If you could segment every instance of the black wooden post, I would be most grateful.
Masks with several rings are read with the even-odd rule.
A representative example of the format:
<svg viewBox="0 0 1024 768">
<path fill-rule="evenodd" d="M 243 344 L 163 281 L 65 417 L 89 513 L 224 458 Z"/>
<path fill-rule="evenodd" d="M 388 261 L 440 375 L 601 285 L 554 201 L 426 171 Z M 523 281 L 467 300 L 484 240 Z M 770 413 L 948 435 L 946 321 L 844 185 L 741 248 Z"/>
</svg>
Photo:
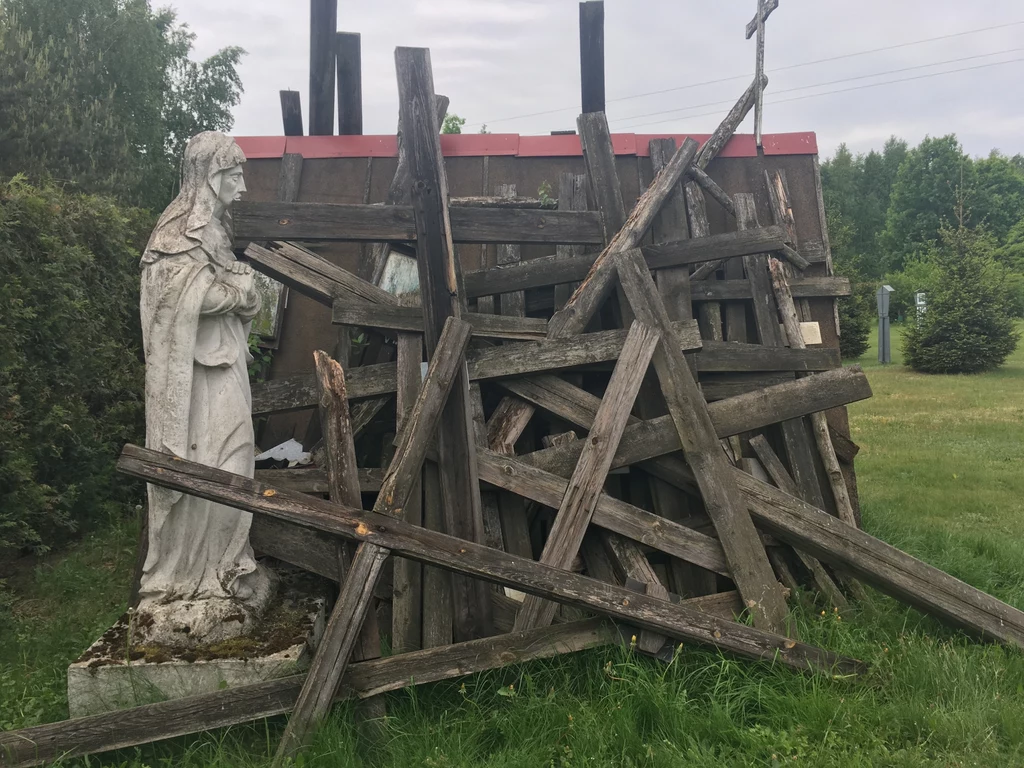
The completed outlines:
<svg viewBox="0 0 1024 768">
<path fill-rule="evenodd" d="M 310 0 L 310 80 L 309 131 L 310 135 L 332 135 L 334 131 L 335 43 L 335 36 L 337 28 L 337 0 Z"/>
<path fill-rule="evenodd" d="M 284 136 L 300 136 L 304 135 L 300 92 L 291 90 L 280 90 L 280 96 L 283 127 Z"/>
<path fill-rule="evenodd" d="M 605 112 L 604 42 L 604 0 L 590 0 L 580 3 L 580 45 L 581 79 L 582 112 Z"/>
<path fill-rule="evenodd" d="M 359 33 L 337 32 L 336 37 L 338 116 L 338 135 L 363 135 L 361 75 L 361 38 Z"/>
</svg>

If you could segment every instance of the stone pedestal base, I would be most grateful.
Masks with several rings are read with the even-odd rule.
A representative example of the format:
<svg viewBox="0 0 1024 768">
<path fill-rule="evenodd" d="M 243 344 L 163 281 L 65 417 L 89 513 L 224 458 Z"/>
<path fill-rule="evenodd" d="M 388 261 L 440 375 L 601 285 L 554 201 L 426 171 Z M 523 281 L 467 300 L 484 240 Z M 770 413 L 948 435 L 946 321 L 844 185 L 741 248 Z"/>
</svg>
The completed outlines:
<svg viewBox="0 0 1024 768">
<path fill-rule="evenodd" d="M 210 692 L 294 674 L 305 668 L 322 634 L 325 623 L 326 583 L 304 572 L 277 567 L 281 583 L 259 629 L 250 635 L 186 650 L 128 641 L 133 633 L 130 615 L 126 613 L 68 669 L 68 698 L 71 717 L 79 717 Z"/>
</svg>

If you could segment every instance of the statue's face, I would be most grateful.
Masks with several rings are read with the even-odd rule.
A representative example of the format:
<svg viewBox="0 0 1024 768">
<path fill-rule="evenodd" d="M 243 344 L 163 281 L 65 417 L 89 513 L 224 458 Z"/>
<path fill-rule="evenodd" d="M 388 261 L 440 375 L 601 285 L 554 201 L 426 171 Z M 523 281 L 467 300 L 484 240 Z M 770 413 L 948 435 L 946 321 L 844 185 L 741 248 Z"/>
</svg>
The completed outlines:
<svg viewBox="0 0 1024 768">
<path fill-rule="evenodd" d="M 230 207 L 231 203 L 240 199 L 241 194 L 246 191 L 242 167 L 241 165 L 237 165 L 222 172 L 218 200 L 223 209 Z"/>
</svg>

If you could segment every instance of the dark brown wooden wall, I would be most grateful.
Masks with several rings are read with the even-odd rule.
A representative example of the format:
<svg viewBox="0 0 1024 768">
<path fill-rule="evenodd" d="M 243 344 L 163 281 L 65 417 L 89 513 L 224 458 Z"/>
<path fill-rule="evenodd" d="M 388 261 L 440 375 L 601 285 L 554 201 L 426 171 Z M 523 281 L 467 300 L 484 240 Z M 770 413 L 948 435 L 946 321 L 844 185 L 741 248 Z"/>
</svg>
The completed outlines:
<svg viewBox="0 0 1024 768">
<path fill-rule="evenodd" d="M 763 171 L 785 170 L 801 248 L 821 252 L 823 236 L 815 180 L 814 155 L 786 155 L 760 158 L 718 158 L 709 165 L 708 172 L 730 195 L 747 191 L 755 195 L 760 223 L 772 224 Z M 498 184 L 515 183 L 518 195 L 535 197 L 545 181 L 557 198 L 559 177 L 563 172 L 584 173 L 583 157 L 536 157 L 496 156 L 445 158 L 451 196 L 493 195 Z M 358 203 L 382 201 L 395 172 L 396 158 L 324 158 L 304 161 L 298 202 Z M 338 332 L 330 321 L 330 310 L 292 290 L 285 311 L 279 348 L 274 353 L 271 378 L 312 372 L 314 349 L 334 350 Z M 650 158 L 622 155 L 616 158 L 624 203 L 630 208 L 653 177 Z M 246 163 L 248 200 L 273 201 L 276 195 L 280 159 L 258 159 Z M 348 243 L 312 244 L 314 250 L 343 268 L 357 273 L 366 246 Z M 302 439 L 309 414 L 278 417 L 264 436 L 265 447 L 293 436 Z M 839 346 L 831 299 L 811 299 L 812 318 L 820 324 L 824 346 Z M 495 264 L 494 246 L 459 245 L 464 272 Z M 710 198 L 706 204 L 713 233 L 735 231 L 735 221 Z M 524 260 L 554 253 L 553 246 L 523 246 Z M 808 276 L 825 275 L 825 263 L 815 263 L 807 271 Z M 848 435 L 844 409 L 835 426 Z"/>
</svg>

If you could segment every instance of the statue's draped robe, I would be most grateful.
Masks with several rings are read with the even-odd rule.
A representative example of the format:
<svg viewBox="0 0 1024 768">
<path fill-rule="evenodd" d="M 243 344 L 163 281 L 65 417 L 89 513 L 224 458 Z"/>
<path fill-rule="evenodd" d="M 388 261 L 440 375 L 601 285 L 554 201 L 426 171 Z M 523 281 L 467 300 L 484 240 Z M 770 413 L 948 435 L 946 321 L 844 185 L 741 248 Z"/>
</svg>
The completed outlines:
<svg viewBox="0 0 1024 768">
<path fill-rule="evenodd" d="M 251 416 L 251 395 L 247 371 L 249 330 L 253 310 L 245 311 L 246 299 L 238 277 L 226 269 L 234 260 L 229 237 L 215 218 L 203 229 L 202 244 L 180 253 L 162 254 L 148 249 L 143 259 L 141 314 L 146 359 L 147 447 L 249 477 L 254 475 L 254 437 Z M 150 485 L 148 550 L 139 592 L 143 602 L 189 599 L 250 597 L 259 576 L 248 536 L 252 515 L 226 506 Z"/>
</svg>

